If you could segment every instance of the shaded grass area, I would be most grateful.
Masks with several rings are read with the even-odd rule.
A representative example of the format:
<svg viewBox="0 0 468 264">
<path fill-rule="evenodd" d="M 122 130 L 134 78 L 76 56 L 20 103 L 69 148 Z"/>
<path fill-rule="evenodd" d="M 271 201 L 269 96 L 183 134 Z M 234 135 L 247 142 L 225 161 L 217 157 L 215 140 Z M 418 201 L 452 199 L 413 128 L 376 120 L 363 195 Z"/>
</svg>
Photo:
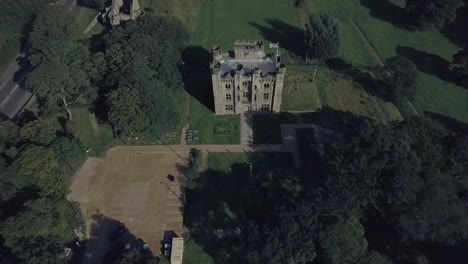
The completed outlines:
<svg viewBox="0 0 468 264">
<path fill-rule="evenodd" d="M 215 170 L 224 171 L 228 171 L 232 165 L 232 164 L 237 163 L 247 163 L 249 159 L 249 157 L 247 153 L 210 153 L 208 156 L 208 168 Z"/>
<path fill-rule="evenodd" d="M 198 130 L 198 139 L 191 143 L 196 144 L 240 144 L 240 115 L 221 116 L 217 116 L 209 109 L 203 105 L 196 99 L 192 97 L 191 106 L 189 128 L 194 130 Z"/>
<path fill-rule="evenodd" d="M 293 158 L 291 153 L 284 152 L 272 153 L 264 153 L 258 152 L 254 153 L 210 153 L 208 156 L 208 168 L 214 170 L 228 172 L 234 164 L 239 163 L 252 164 L 253 168 L 257 168 L 257 164 L 261 169 L 267 169 L 264 165 L 264 160 L 269 160 L 268 168 L 273 168 L 283 168 L 281 167 L 293 168 L 294 164 Z"/>
<path fill-rule="evenodd" d="M 440 62 L 450 62 L 454 54 L 460 49 L 440 32 L 436 31 L 408 31 L 403 28 L 402 11 L 405 2 L 401 0 L 382 1 L 356 0 L 343 1 L 335 0 L 308 0 L 307 7 L 312 12 L 330 12 L 340 20 L 342 33 L 342 44 L 340 56 L 359 66 L 377 66 L 377 61 L 372 57 L 357 31 L 352 25 L 348 17 L 353 19 L 376 51 L 383 60 L 396 55 L 403 55 L 414 61 L 420 71 L 424 71 L 417 82 L 418 90 L 413 102 L 416 108 L 445 115 L 468 123 L 468 90 L 462 88 L 441 78 L 440 71 L 427 71 L 424 64 L 434 56 L 438 58 Z M 397 52 L 403 48 L 412 52 L 410 54 Z M 425 58 L 419 59 L 421 54 L 426 54 Z M 439 67 L 436 65 L 431 65 L 432 68 Z M 438 62 L 432 60 L 432 64 Z"/>
<path fill-rule="evenodd" d="M 234 41 L 238 39 L 263 40 L 267 43 L 271 41 L 279 41 L 284 60 L 297 56 L 297 49 L 303 44 L 296 39 L 298 33 L 302 30 L 299 20 L 298 14 L 293 0 L 258 0 L 254 1 L 244 0 L 230 1 L 232 0 L 202 0 L 202 5 L 200 11 L 200 17 L 192 35 L 192 43 L 196 45 L 200 45 L 209 49 L 214 45 L 220 45 L 223 49 L 228 50 L 232 49 Z M 273 51 L 267 48 L 266 52 Z"/>
<path fill-rule="evenodd" d="M 294 199 L 301 189 L 300 180 L 294 175 L 288 173 L 282 169 L 292 164 L 292 158 L 289 153 L 266 153 L 240 154 L 226 153 L 219 157 L 216 153 L 209 153 L 209 160 L 217 159 L 216 163 L 211 161 L 217 168 L 223 168 L 219 170 L 209 168 L 201 174 L 200 181 L 196 189 L 187 191 L 187 202 L 185 208 L 184 221 L 190 233 L 190 237 L 194 242 L 187 240 L 191 244 L 189 249 L 184 252 L 184 263 L 212 263 L 213 259 L 215 263 L 243 263 L 242 259 L 246 254 L 238 248 L 242 240 L 240 232 L 246 223 L 246 219 L 252 219 L 266 215 L 278 200 Z M 278 159 L 291 160 L 291 164 L 279 163 Z M 252 171 L 249 164 L 238 160 L 247 160 L 253 164 Z"/>
<path fill-rule="evenodd" d="M 105 124 L 100 124 L 92 113 L 89 112 L 87 107 L 81 107 L 77 108 L 72 108 L 73 118 L 70 122 L 69 127 L 72 131 L 75 137 L 88 149 L 94 149 L 99 152 L 103 151 L 107 145 L 111 144 L 114 140 L 113 132 L 110 126 Z"/>
<path fill-rule="evenodd" d="M 321 104 L 319 95 L 317 89 L 317 82 L 313 82 L 313 77 L 314 67 L 291 66 L 287 68 L 287 72 L 284 83 L 282 109 L 285 111 L 313 111 L 321 109 Z"/>
<path fill-rule="evenodd" d="M 289 67 L 283 94 L 283 111 L 310 111 L 319 110 L 325 108 L 355 113 L 387 123 L 396 120 L 402 120 L 402 117 L 396 106 L 392 103 L 370 94 L 357 82 L 350 78 L 343 75 L 333 72 L 322 66 L 299 66 L 295 65 Z M 316 73 L 314 78 L 314 71 Z"/>
<path fill-rule="evenodd" d="M 282 144 L 281 124 L 314 124 L 345 134 L 351 132 L 362 123 L 362 121 L 368 119 L 364 116 L 359 116 L 350 112 L 338 111 L 330 109 L 324 109 L 320 112 L 298 113 L 287 113 L 271 114 L 253 115 L 253 126 L 254 138 L 253 140 L 254 144 Z"/>
<path fill-rule="evenodd" d="M 140 0 L 139 3 L 141 8 L 147 11 L 155 12 L 159 15 L 166 15 L 173 16 L 179 19 L 186 25 L 188 29 L 192 30 L 198 21 L 200 8 L 202 0 L 144 0 Z"/>
<path fill-rule="evenodd" d="M 215 263 L 212 257 L 206 253 L 202 247 L 192 238 L 188 236 L 184 238 L 184 248 L 183 263 L 186 264 L 213 264 Z"/>
</svg>

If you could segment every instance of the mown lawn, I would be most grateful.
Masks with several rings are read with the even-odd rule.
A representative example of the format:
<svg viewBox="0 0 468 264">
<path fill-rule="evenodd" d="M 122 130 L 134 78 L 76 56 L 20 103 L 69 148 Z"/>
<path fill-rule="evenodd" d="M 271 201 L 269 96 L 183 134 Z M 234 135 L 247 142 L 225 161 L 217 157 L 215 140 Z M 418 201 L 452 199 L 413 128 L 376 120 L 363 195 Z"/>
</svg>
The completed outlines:
<svg viewBox="0 0 468 264">
<path fill-rule="evenodd" d="M 208 156 L 208 168 L 215 170 L 224 171 L 228 171 L 232 165 L 232 164 L 237 163 L 248 163 L 249 158 L 249 154 L 245 153 L 210 153 Z"/>
<path fill-rule="evenodd" d="M 329 108 L 336 110 L 356 113 L 371 118 L 379 120 L 385 123 L 396 120 L 401 120 L 402 116 L 394 104 L 383 100 L 367 93 L 360 84 L 349 78 L 344 77 L 332 72 L 325 67 L 317 66 L 290 66 L 286 79 L 283 94 L 283 111 L 312 111 L 319 110 L 323 108 Z M 314 78 L 314 71 L 316 72 Z"/>
<path fill-rule="evenodd" d="M 154 12 L 159 15 L 166 15 L 173 16 L 179 19 L 186 25 L 189 30 L 193 30 L 193 29 L 197 23 L 202 0 L 140 0 L 139 3 L 141 8 L 146 11 L 150 11 Z"/>
<path fill-rule="evenodd" d="M 184 239 L 184 248 L 183 263 L 186 264 L 213 264 L 215 263 L 212 257 L 204 251 L 202 247 L 192 238 L 190 236 L 186 236 Z"/>
<path fill-rule="evenodd" d="M 213 45 L 217 45 L 226 50 L 232 49 L 234 41 L 239 39 L 248 40 L 264 40 L 266 44 L 272 41 L 280 41 L 280 47 L 286 47 L 290 50 L 297 49 L 297 36 L 302 33 L 302 28 L 299 22 L 299 17 L 293 0 L 238 0 L 234 1 L 230 0 L 202 0 L 198 23 L 193 32 L 192 37 L 192 43 L 210 49 Z M 287 59 L 294 56 L 282 48 L 283 59 Z"/>
<path fill-rule="evenodd" d="M 194 144 L 240 144 L 240 115 L 218 116 L 217 115 L 194 98 L 192 98 L 191 103 L 189 129 L 198 130 L 198 140 L 191 142 Z"/>
<path fill-rule="evenodd" d="M 68 127 L 76 138 L 88 149 L 93 149 L 98 153 L 104 150 L 105 146 L 113 142 L 114 138 L 112 130 L 110 126 L 105 124 L 99 124 L 94 114 L 89 112 L 87 106 L 72 108 L 73 118 L 72 120 L 68 122 Z"/>
<path fill-rule="evenodd" d="M 282 109 L 284 111 L 314 111 L 322 108 L 319 95 L 317 89 L 317 82 L 313 82 L 314 76 L 313 78 L 314 67 L 291 66 L 287 68 L 287 73 L 285 77 L 283 92 Z"/>
<path fill-rule="evenodd" d="M 427 66 L 425 59 L 443 62 L 450 62 L 454 54 L 460 49 L 439 32 L 435 31 L 407 31 L 398 26 L 398 21 L 389 21 L 396 17 L 404 5 L 404 0 L 377 1 L 365 0 L 350 0 L 346 1 L 334 0 L 307 0 L 307 9 L 316 13 L 329 12 L 340 20 L 342 35 L 342 47 L 339 55 L 358 66 L 378 66 L 377 60 L 371 56 L 366 46 L 355 27 L 351 24 L 350 19 L 354 20 L 382 59 L 398 55 L 406 56 L 413 60 L 420 68 Z M 421 73 L 417 84 L 418 90 L 413 103 L 419 110 L 439 113 L 468 123 L 468 90 L 462 88 L 428 73 Z"/>
</svg>

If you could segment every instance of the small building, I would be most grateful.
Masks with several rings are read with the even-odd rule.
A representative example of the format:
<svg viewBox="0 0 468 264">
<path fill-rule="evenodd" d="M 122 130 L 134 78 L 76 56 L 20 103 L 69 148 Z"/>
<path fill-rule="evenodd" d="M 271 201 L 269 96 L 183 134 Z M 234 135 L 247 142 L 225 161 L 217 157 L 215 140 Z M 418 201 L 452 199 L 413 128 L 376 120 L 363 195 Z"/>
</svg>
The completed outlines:
<svg viewBox="0 0 468 264">
<path fill-rule="evenodd" d="M 253 111 L 267 111 L 280 112 L 285 71 L 286 71 L 285 65 L 279 62 L 279 53 L 274 56 L 265 55 L 264 48 L 262 41 L 235 41 L 233 55 L 223 51 L 218 47 L 213 48 L 213 61 L 211 65 L 215 113 L 219 115 L 239 114 L 244 112 Z"/>
<path fill-rule="evenodd" d="M 170 260 L 171 264 L 182 264 L 184 247 L 184 243 L 183 238 L 177 237 L 173 237 L 172 240 L 171 253 Z"/>
</svg>

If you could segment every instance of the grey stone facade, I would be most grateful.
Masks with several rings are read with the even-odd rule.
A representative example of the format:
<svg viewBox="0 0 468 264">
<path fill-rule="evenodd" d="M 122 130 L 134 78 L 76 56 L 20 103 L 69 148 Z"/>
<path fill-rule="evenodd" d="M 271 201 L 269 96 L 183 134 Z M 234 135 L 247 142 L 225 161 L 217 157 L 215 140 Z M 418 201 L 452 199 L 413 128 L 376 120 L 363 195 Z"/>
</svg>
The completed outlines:
<svg viewBox="0 0 468 264">
<path fill-rule="evenodd" d="M 280 112 L 284 78 L 286 69 L 284 65 L 279 63 L 277 59 L 266 55 L 264 51 L 263 43 L 258 41 L 236 41 L 234 45 L 234 57 L 230 56 L 228 52 L 223 52 L 217 47 L 213 49 L 213 61 L 211 65 L 215 112 L 218 115 L 223 115 L 238 114 L 250 111 L 265 111 Z"/>
</svg>

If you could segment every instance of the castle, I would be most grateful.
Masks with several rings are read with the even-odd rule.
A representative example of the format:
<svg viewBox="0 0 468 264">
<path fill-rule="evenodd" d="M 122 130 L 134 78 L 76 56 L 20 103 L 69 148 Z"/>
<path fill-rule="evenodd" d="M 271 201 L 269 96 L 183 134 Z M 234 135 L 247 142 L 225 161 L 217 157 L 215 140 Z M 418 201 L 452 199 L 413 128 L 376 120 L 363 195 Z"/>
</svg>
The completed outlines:
<svg viewBox="0 0 468 264">
<path fill-rule="evenodd" d="M 250 111 L 268 111 L 279 112 L 281 108 L 282 93 L 283 87 L 284 77 L 286 69 L 284 64 L 279 63 L 279 54 L 274 58 L 265 54 L 263 43 L 259 41 L 236 41 L 234 45 L 234 53 L 232 57 L 228 52 L 224 52 L 218 47 L 213 48 L 213 61 L 211 65 L 215 112 L 218 115 L 222 115 L 237 114 Z"/>
</svg>

